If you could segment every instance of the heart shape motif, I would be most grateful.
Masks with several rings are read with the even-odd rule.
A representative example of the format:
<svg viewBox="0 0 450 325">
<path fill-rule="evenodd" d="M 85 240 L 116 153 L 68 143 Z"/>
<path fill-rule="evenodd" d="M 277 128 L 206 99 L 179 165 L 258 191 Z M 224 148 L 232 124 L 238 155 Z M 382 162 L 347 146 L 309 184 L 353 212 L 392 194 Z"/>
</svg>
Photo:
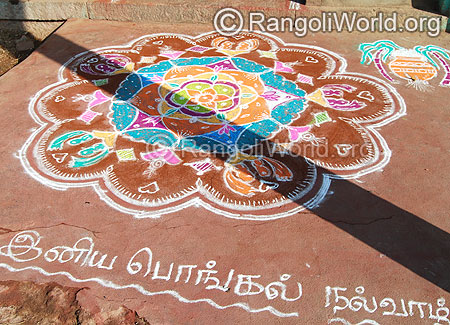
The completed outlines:
<svg viewBox="0 0 450 325">
<path fill-rule="evenodd" d="M 368 91 L 362 91 L 356 96 L 359 98 L 367 100 L 370 102 L 373 102 L 375 99 L 373 95 Z"/>
<path fill-rule="evenodd" d="M 55 153 L 57 154 L 52 154 L 52 156 L 58 163 L 62 163 L 64 161 L 68 154 L 66 153 Z"/>
<path fill-rule="evenodd" d="M 350 151 L 353 147 L 352 145 L 348 144 L 335 144 L 334 146 L 336 149 L 339 156 L 344 157 L 348 156 L 350 152 Z"/>
<path fill-rule="evenodd" d="M 153 194 L 159 191 L 160 189 L 156 181 L 153 182 L 144 186 L 138 188 L 138 191 L 142 193 L 146 193 Z"/>
<path fill-rule="evenodd" d="M 319 61 L 313 57 L 309 56 L 305 59 L 305 62 L 314 63 L 318 63 Z"/>
</svg>

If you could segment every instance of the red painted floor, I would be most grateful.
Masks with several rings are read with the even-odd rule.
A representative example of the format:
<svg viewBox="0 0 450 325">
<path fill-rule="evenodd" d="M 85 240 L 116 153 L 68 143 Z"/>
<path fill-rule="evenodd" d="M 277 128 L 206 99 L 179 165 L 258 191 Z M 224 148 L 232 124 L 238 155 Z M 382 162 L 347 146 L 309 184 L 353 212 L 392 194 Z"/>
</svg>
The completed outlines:
<svg viewBox="0 0 450 325">
<path fill-rule="evenodd" d="M 450 49 L 449 34 L 434 38 L 416 34 L 316 34 L 301 39 L 289 34 L 276 35 L 285 42 L 320 47 L 345 59 L 348 71 L 363 79 L 353 84 L 364 99 L 344 93 L 342 100 L 353 100 L 383 106 L 385 101 L 360 93 L 368 89 L 363 80 L 371 80 L 392 97 L 392 121 L 376 127 L 369 135 L 379 134 L 378 139 L 368 141 L 381 148 L 381 157 L 373 169 L 361 168 L 361 177 L 345 179 L 352 172 L 320 171 L 318 175 L 334 175 L 325 196 L 316 206 L 291 202 L 272 208 L 234 207 L 230 209 L 197 193 L 198 203 L 183 207 L 183 199 L 169 204 L 164 209 L 143 207 L 138 199 L 134 201 L 109 193 L 111 187 L 99 184 L 96 189 L 86 182 L 70 181 L 63 174 L 49 177 L 37 145 L 39 137 L 56 131 L 51 126 L 61 124 L 61 118 L 47 121 L 41 116 L 35 100 L 50 90 L 52 84 L 71 82 L 60 67 L 78 53 L 106 47 L 119 47 L 145 35 L 161 33 L 177 33 L 194 37 L 210 31 L 210 27 L 201 25 L 161 25 L 75 20 L 66 23 L 27 59 L 0 78 L 0 136 L 3 158 L 0 168 L 1 195 L 0 276 L 2 280 L 29 280 L 41 283 L 54 281 L 66 286 L 90 288 L 79 292 L 78 299 L 85 306 L 125 306 L 154 324 L 198 323 L 387 324 L 449 324 L 450 254 L 450 232 L 448 188 L 450 171 L 447 161 L 450 148 L 449 88 L 440 85 L 446 68 L 442 66 L 425 91 L 417 90 L 390 70 L 391 81 L 384 79 L 374 64 L 362 65 L 358 45 L 388 39 L 405 49 L 432 44 Z M 191 179 L 187 167 L 175 173 L 167 172 L 157 177 L 167 193 Z M 315 127 L 320 131 L 329 130 L 331 144 L 342 144 L 339 139 L 351 131 L 332 128 L 325 124 Z M 304 59 L 295 69 L 302 72 L 302 62 L 318 88 L 325 83 Z M 129 167 L 119 159 L 117 163 L 133 180 L 128 184 L 137 184 L 139 166 Z M 231 191 L 219 177 L 205 177 L 201 178 L 230 191 L 229 198 L 243 194 Z M 281 190 L 261 193 L 261 199 L 284 194 Z M 71 114 L 75 106 L 58 108 L 61 114 Z M 78 119 L 76 123 L 85 123 L 85 130 L 95 131 L 88 122 Z M 309 108 L 319 109 L 320 103 L 310 100 Z M 73 96 L 87 87 L 69 91 Z M 329 78 L 335 85 L 343 78 Z M 79 73 L 80 85 L 87 79 Z M 48 98 L 58 101 L 58 96 L 50 94 Z M 289 165 L 295 176 L 300 171 Z M 253 52 L 238 54 L 250 58 Z M 303 85 L 309 94 L 313 86 Z M 282 63 L 294 61 L 292 55 Z M 341 122 L 340 114 L 331 118 Z M 346 74 L 335 71 L 332 76 Z M 319 182 L 311 191 L 324 184 Z M 312 198 L 321 198 L 312 192 Z"/>
</svg>

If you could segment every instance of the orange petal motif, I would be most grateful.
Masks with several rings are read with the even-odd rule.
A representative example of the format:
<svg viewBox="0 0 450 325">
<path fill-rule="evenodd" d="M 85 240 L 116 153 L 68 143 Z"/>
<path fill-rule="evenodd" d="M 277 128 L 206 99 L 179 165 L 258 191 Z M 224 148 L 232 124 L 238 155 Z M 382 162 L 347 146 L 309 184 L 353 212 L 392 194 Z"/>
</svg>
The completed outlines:
<svg viewBox="0 0 450 325">
<path fill-rule="evenodd" d="M 209 108 L 214 109 L 216 108 L 216 103 L 213 101 L 207 101 L 209 102 L 205 102 L 201 103 L 201 105 Z"/>
<path fill-rule="evenodd" d="M 198 101 L 201 103 L 208 103 L 213 101 L 214 99 L 213 95 L 207 94 L 202 94 L 202 95 L 198 97 Z"/>
<path fill-rule="evenodd" d="M 273 186 L 278 186 L 275 179 L 279 182 L 284 182 L 291 181 L 293 177 L 292 171 L 283 163 L 271 158 L 262 158 L 260 159 L 252 160 L 251 164 L 261 178 L 272 178 L 269 182 L 265 180 L 259 179 L 252 176 L 248 166 L 243 163 L 235 164 L 233 169 L 228 169 L 225 173 L 225 181 L 230 188 L 235 192 L 247 196 L 251 196 L 258 192 L 265 192 L 271 188 L 269 184 L 273 184 Z"/>
<path fill-rule="evenodd" d="M 219 48 L 224 49 L 231 49 L 233 47 L 233 43 L 229 41 L 224 41 L 226 42 L 221 43 L 219 47 Z"/>
<path fill-rule="evenodd" d="M 186 89 L 186 90 L 189 95 L 189 96 L 194 97 L 200 94 L 200 92 L 196 90 Z"/>
<path fill-rule="evenodd" d="M 202 91 L 202 95 L 209 95 L 216 96 L 217 93 L 216 92 L 213 88 L 209 88 L 207 89 L 206 89 Z"/>
<path fill-rule="evenodd" d="M 216 101 L 222 101 L 230 99 L 230 97 L 226 95 L 216 95 L 215 100 Z"/>
<path fill-rule="evenodd" d="M 259 42 L 257 39 L 250 39 L 239 43 L 236 48 L 236 50 L 247 50 L 251 49 L 253 50 L 258 48 Z"/>
<path fill-rule="evenodd" d="M 225 181 L 231 190 L 245 196 L 251 196 L 255 192 L 255 188 L 250 185 L 233 173 L 229 171 L 225 171 Z"/>
<path fill-rule="evenodd" d="M 253 176 L 249 174 L 247 167 L 244 165 L 240 164 L 236 165 L 232 169 L 228 169 L 225 173 L 225 180 L 227 184 L 233 191 L 246 196 L 251 196 L 258 190 L 249 183 L 254 180 Z"/>
<path fill-rule="evenodd" d="M 241 85 L 246 86 L 250 88 L 255 90 L 257 94 L 263 94 L 265 90 L 265 87 L 260 78 L 255 78 L 253 74 L 239 71 L 229 70 L 227 70 L 223 72 L 235 78 L 236 82 Z"/>
</svg>

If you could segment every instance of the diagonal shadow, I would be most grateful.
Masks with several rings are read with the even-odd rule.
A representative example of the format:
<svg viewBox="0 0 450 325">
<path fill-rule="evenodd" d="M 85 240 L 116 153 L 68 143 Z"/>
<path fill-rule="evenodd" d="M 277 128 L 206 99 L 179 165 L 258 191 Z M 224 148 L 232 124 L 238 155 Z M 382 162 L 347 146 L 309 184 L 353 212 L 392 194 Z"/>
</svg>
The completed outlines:
<svg viewBox="0 0 450 325">
<path fill-rule="evenodd" d="M 13 58 L 17 59 L 17 63 L 9 65 L 0 70 L 1 75 L 7 72 L 16 64 L 20 63 L 25 59 L 33 52 L 34 48 L 38 46 L 45 41 L 48 36 L 42 35 L 37 39 L 29 27 L 27 28 L 25 21 L 33 23 L 38 23 L 45 22 L 45 20 L 35 21 L 37 20 L 28 20 L 24 11 L 24 5 L 22 0 L 0 0 L 0 10 L 5 10 L 4 16 L 13 18 L 4 20 L 0 18 L 0 28 L 4 34 L 0 39 L 0 47 Z M 17 46 L 17 41 L 20 41 L 23 36 L 26 39 L 22 41 L 22 45 Z M 53 22 L 63 22 L 63 20 L 50 20 Z M 58 27 L 52 32 L 54 32 L 60 27 Z"/>
<path fill-rule="evenodd" d="M 411 3 L 414 8 L 432 13 L 439 14 L 440 12 L 439 0 L 412 0 Z"/>
<path fill-rule="evenodd" d="M 450 0 L 412 0 L 411 3 L 413 8 L 435 14 L 439 14 L 448 17 L 446 28 L 446 32 L 450 32 Z"/>
<path fill-rule="evenodd" d="M 318 207 L 312 208 L 311 212 L 339 228 L 423 278 L 450 293 L 450 276 L 448 271 L 450 267 L 450 234 L 415 215 L 395 205 L 349 181 L 341 178 L 332 184 L 334 194 Z M 97 53 L 88 50 L 59 35 L 54 34 L 50 39 L 37 49 L 41 54 L 62 65 L 73 55 L 84 52 L 88 55 Z M 335 178 L 340 177 L 329 170 L 316 166 L 318 170 L 322 170 Z M 107 92 L 112 93 L 111 89 L 106 86 L 97 86 Z M 219 156 L 224 158 L 228 160 L 229 156 Z M 260 177 L 261 182 L 266 181 Z"/>
</svg>

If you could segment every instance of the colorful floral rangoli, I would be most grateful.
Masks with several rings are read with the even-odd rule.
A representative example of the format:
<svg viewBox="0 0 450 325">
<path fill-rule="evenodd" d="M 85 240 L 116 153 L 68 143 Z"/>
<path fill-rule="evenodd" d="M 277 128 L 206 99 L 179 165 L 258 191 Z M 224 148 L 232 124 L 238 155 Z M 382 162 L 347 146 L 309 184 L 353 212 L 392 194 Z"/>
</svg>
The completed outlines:
<svg viewBox="0 0 450 325">
<path fill-rule="evenodd" d="M 30 110 L 41 125 L 22 149 L 22 162 L 29 172 L 45 184 L 56 187 L 94 186 L 100 196 L 112 206 L 140 217 L 155 216 L 176 211 L 192 205 L 201 206 L 227 217 L 257 219 L 268 219 L 286 216 L 319 203 L 327 191 L 330 177 L 358 177 L 384 166 L 391 153 L 376 128 L 404 114 L 403 101 L 394 89 L 367 75 L 345 72 L 346 64 L 344 59 L 327 50 L 306 45 L 286 44 L 271 35 L 244 32 L 235 37 L 227 38 L 214 33 L 193 37 L 171 34 L 146 35 L 127 46 L 106 48 L 80 54 L 69 61 L 60 71 L 60 81 L 38 93 L 30 105 Z"/>
</svg>

